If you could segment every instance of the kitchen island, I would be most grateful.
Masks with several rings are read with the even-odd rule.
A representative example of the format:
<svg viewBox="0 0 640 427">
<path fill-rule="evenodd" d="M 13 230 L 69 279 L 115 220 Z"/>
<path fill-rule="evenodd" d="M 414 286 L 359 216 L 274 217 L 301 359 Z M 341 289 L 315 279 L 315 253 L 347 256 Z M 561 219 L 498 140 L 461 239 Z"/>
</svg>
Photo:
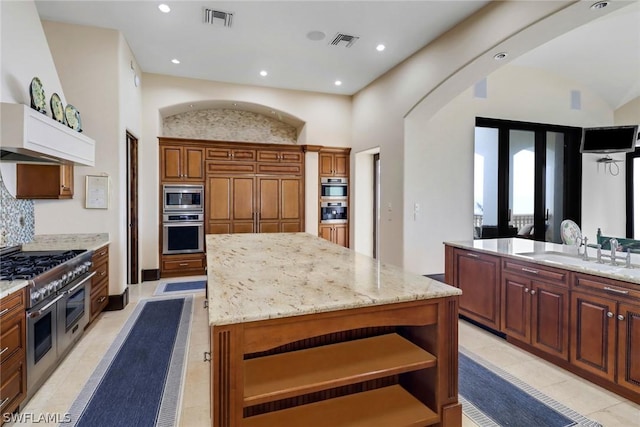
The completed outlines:
<svg viewBox="0 0 640 427">
<path fill-rule="evenodd" d="M 404 271 L 306 233 L 207 235 L 208 303 L 211 346 L 211 372 L 212 424 L 217 427 L 248 426 L 341 426 L 354 425 L 379 426 L 428 425 L 461 426 L 461 407 L 458 401 L 457 372 L 458 347 L 457 322 L 459 289 Z"/>
</svg>

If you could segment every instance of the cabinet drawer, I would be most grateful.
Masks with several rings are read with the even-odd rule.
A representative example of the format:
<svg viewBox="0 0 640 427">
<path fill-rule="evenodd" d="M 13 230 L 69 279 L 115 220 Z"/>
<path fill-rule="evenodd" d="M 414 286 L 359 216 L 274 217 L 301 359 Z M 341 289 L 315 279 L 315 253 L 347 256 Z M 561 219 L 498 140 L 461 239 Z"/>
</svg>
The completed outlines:
<svg viewBox="0 0 640 427">
<path fill-rule="evenodd" d="M 206 148 L 206 159 L 210 160 L 239 161 L 255 161 L 256 157 L 256 150 L 243 149 L 221 148 Z"/>
<path fill-rule="evenodd" d="M 4 297 L 5 298 L 0 299 L 0 322 L 4 322 L 5 319 L 9 318 L 12 314 L 25 309 L 26 305 L 26 288 L 22 289 Z"/>
<path fill-rule="evenodd" d="M 302 175 L 302 166 L 299 164 L 289 164 L 284 163 L 280 164 L 258 164 L 258 174 L 277 174 L 298 175 Z"/>
<path fill-rule="evenodd" d="M 94 251 L 92 258 L 92 262 L 94 266 L 108 261 L 109 253 L 109 251 L 108 246 L 104 246 Z"/>
<path fill-rule="evenodd" d="M 25 325 L 26 324 L 24 311 L 18 314 L 0 322 L 0 362 L 3 362 L 20 350 L 25 350 L 25 340 L 26 334 Z"/>
<path fill-rule="evenodd" d="M 17 408 L 24 398 L 26 394 L 26 381 L 25 358 L 24 352 L 19 351 L 11 358 L 1 364 L 0 369 L 0 403 L 3 403 L 0 407 L 0 413 L 12 412 Z"/>
<path fill-rule="evenodd" d="M 285 163 L 302 163 L 303 154 L 300 152 L 277 151 L 263 150 L 258 150 L 258 162 Z"/>
<path fill-rule="evenodd" d="M 223 163 L 215 162 L 211 162 L 207 161 L 206 164 L 206 171 L 208 174 L 223 173 L 255 173 L 256 165 L 252 163 L 228 162 Z"/>
<path fill-rule="evenodd" d="M 98 314 L 108 305 L 108 283 L 105 282 L 105 284 L 99 286 L 94 292 L 92 288 L 91 299 L 91 318 L 95 317 Z"/>
<path fill-rule="evenodd" d="M 167 260 L 162 261 L 163 266 L 163 270 L 170 270 L 193 269 L 204 268 L 204 260 L 201 258 L 195 258 L 191 259 Z"/>
<path fill-rule="evenodd" d="M 567 281 L 568 271 L 561 270 L 548 267 L 537 264 L 523 262 L 519 262 L 505 258 L 503 261 L 503 271 L 521 275 L 534 279 L 551 281 L 556 285 L 567 286 Z"/>
<path fill-rule="evenodd" d="M 612 279 L 580 273 L 574 273 L 572 283 L 572 289 L 595 293 L 602 295 L 606 294 L 611 297 L 621 298 L 624 300 L 631 298 L 640 300 L 640 290 L 638 286 L 630 283 L 617 281 Z"/>
<path fill-rule="evenodd" d="M 108 262 L 104 262 L 100 264 L 97 264 L 99 265 L 94 264 L 93 269 L 96 273 L 93 277 L 93 282 L 91 283 L 97 283 L 102 280 L 108 278 L 109 270 L 109 264 Z"/>
</svg>

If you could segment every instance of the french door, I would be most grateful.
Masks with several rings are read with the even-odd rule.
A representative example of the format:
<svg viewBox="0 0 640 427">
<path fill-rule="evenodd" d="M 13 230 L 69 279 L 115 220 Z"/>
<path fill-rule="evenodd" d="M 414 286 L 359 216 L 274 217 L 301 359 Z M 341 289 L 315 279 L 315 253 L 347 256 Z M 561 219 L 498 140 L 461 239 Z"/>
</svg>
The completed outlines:
<svg viewBox="0 0 640 427">
<path fill-rule="evenodd" d="M 568 217 L 580 224 L 581 186 L 581 165 L 579 149 L 581 128 L 483 118 L 476 118 L 474 164 L 474 238 L 521 237 L 560 243 L 560 222 Z"/>
</svg>

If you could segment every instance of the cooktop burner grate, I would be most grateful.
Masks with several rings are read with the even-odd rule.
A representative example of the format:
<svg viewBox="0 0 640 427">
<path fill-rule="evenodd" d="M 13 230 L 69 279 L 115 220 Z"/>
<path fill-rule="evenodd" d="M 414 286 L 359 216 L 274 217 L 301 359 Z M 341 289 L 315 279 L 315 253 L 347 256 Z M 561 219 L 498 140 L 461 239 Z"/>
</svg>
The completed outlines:
<svg viewBox="0 0 640 427">
<path fill-rule="evenodd" d="M 49 270 L 74 258 L 86 250 L 68 250 L 66 251 L 20 251 L 0 256 L 0 280 L 16 280 L 20 279 L 29 280 Z"/>
</svg>

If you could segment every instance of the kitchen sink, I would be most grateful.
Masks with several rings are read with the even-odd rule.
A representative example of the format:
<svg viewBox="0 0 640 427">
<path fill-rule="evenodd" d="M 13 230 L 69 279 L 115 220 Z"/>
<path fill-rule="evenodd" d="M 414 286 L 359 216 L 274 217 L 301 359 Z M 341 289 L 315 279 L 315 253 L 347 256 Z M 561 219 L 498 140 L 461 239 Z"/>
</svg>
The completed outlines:
<svg viewBox="0 0 640 427">
<path fill-rule="evenodd" d="M 517 255 L 537 261 L 542 261 L 546 264 L 558 264 L 559 267 L 569 265 L 581 267 L 592 270 L 613 273 L 618 273 L 631 276 L 640 276 L 640 267 L 633 262 L 637 260 L 632 258 L 632 267 L 627 269 L 623 260 L 618 260 L 616 265 L 611 265 L 608 258 L 603 258 L 604 263 L 597 263 L 595 255 L 595 250 L 589 253 L 589 260 L 585 261 L 581 256 L 568 254 L 568 253 L 554 251 L 532 252 L 518 253 Z"/>
</svg>

